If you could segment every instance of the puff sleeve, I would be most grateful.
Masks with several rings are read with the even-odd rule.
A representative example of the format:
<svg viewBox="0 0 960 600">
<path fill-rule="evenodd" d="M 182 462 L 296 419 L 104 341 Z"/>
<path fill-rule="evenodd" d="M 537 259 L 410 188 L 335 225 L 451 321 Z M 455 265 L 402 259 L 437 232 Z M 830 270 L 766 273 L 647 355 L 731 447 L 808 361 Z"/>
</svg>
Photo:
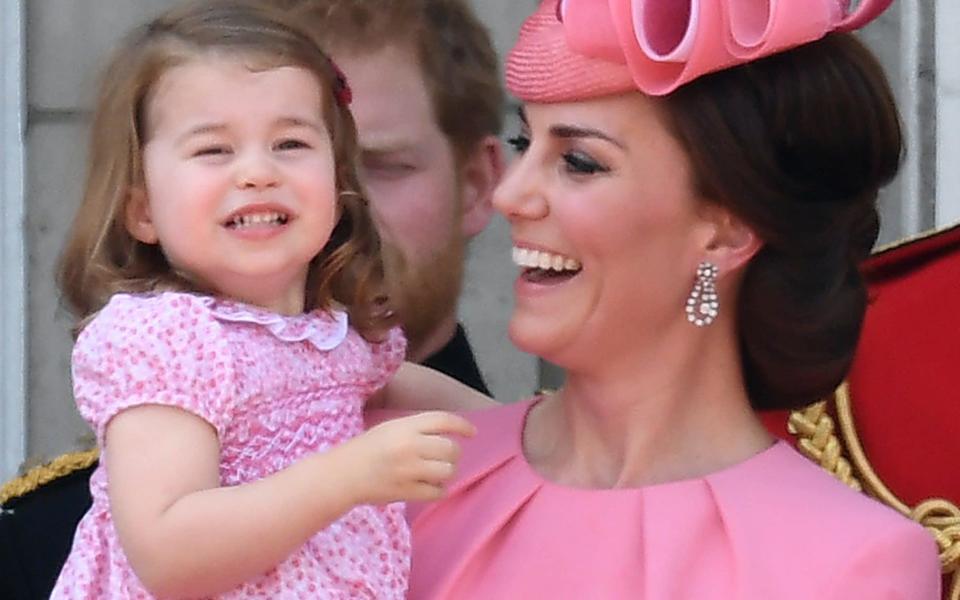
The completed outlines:
<svg viewBox="0 0 960 600">
<path fill-rule="evenodd" d="M 74 347 L 72 361 L 74 393 L 79 412 L 95 431 L 98 443 L 103 447 L 105 430 L 110 419 L 125 409 L 146 404 L 156 404 L 176 407 L 196 415 L 208 422 L 222 435 L 232 409 L 235 379 L 228 345 L 217 322 L 199 297 L 181 293 L 164 293 L 148 296 L 117 294 L 81 332 Z"/>
<path fill-rule="evenodd" d="M 371 394 L 383 387 L 391 379 L 405 359 L 406 347 L 406 340 L 400 328 L 394 327 L 388 331 L 384 339 L 378 342 L 370 343 L 368 358 L 364 361 L 366 365 L 365 372 L 360 379 L 364 382 L 365 394 Z"/>
</svg>

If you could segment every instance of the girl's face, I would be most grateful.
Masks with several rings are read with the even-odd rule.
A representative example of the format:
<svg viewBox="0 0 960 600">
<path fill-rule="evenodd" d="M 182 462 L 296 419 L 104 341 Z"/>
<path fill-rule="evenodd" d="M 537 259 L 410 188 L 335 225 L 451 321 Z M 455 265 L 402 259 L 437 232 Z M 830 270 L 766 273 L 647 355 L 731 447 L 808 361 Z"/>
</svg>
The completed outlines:
<svg viewBox="0 0 960 600">
<path fill-rule="evenodd" d="M 333 150 L 322 112 L 322 90 L 316 77 L 305 68 L 285 67 L 253 71 L 240 59 L 213 56 L 198 58 L 170 69 L 155 84 L 146 111 L 147 140 L 143 150 L 145 189 L 132 191 L 127 213 L 127 225 L 132 235 L 144 243 L 159 243 L 171 264 L 226 296 L 290 315 L 302 311 L 308 264 L 324 247 L 338 218 Z"/>
<path fill-rule="evenodd" d="M 515 260 L 523 269 L 515 284 L 515 306 L 510 325 L 511 340 L 520 348 L 572 369 L 608 363 L 645 343 L 654 344 L 670 332 L 692 330 L 682 309 L 714 228 L 701 214 L 703 206 L 692 190 L 689 160 L 676 140 L 668 133 L 655 102 L 637 93 L 573 103 L 526 105 L 522 134 L 510 141 L 520 152 L 494 196 L 495 207 L 510 221 Z"/>
</svg>

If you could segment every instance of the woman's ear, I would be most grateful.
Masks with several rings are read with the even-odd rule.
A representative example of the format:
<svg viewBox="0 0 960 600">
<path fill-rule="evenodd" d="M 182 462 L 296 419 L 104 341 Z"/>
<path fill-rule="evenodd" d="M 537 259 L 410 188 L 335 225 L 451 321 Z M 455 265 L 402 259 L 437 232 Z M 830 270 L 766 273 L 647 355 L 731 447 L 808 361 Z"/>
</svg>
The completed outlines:
<svg viewBox="0 0 960 600">
<path fill-rule="evenodd" d="M 712 263 L 718 267 L 721 273 L 737 271 L 743 268 L 762 247 L 763 243 L 752 228 L 726 209 L 721 207 L 714 206 L 706 209 L 709 213 L 707 219 L 712 222 L 712 235 L 706 245 L 704 259 Z"/>
<path fill-rule="evenodd" d="M 145 190 L 135 186 L 129 190 L 124 216 L 126 228 L 132 237 L 146 244 L 155 244 L 159 242 L 155 227 L 151 218 L 148 197 Z"/>
</svg>

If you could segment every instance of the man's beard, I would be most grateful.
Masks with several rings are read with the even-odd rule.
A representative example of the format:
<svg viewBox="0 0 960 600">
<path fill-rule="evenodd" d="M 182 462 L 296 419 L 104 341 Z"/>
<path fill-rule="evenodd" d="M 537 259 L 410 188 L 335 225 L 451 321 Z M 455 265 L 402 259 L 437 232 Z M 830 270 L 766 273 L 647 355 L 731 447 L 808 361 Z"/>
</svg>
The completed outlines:
<svg viewBox="0 0 960 600">
<path fill-rule="evenodd" d="M 420 355 L 423 344 L 429 339 L 440 323 L 456 312 L 463 279 L 466 241 L 457 235 L 452 235 L 445 247 L 429 257 L 421 257 L 417 263 L 406 257 L 397 260 L 397 250 L 389 247 L 385 254 L 387 271 L 390 275 L 393 306 L 400 318 L 408 343 L 408 355 L 422 359 L 427 358 Z"/>
</svg>

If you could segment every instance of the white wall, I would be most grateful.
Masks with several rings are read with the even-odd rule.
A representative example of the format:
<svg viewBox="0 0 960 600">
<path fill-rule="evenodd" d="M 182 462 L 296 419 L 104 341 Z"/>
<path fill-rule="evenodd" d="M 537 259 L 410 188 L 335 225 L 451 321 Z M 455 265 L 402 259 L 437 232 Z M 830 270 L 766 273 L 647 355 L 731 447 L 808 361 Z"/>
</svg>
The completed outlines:
<svg viewBox="0 0 960 600">
<path fill-rule="evenodd" d="M 936 0 L 936 25 L 938 29 L 936 41 L 937 131 L 937 168 L 936 225 L 942 227 L 960 221 L 960 34 L 960 3 L 956 0 Z"/>
<path fill-rule="evenodd" d="M 24 457 L 26 439 L 25 422 L 25 328 L 26 320 L 24 296 L 23 177 L 23 68 L 22 10 L 19 3 L 7 1 L 0 8 L 0 481 L 12 475 Z"/>
</svg>

